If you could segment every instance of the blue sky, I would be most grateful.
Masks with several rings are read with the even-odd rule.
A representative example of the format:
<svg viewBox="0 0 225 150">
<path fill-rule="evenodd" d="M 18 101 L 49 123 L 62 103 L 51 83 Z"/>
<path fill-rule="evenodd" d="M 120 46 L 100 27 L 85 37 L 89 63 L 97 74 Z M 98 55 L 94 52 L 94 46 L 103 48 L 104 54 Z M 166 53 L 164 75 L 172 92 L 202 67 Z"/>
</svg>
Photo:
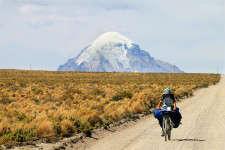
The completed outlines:
<svg viewBox="0 0 225 150">
<path fill-rule="evenodd" d="M 0 68 L 6 68 L 29 69 L 29 65 L 34 69 L 56 70 L 59 65 L 64 63 L 67 59 L 75 56 L 86 46 L 102 33 L 109 31 L 116 31 L 123 34 L 139 44 L 142 49 L 146 50 L 154 57 L 177 65 L 186 72 L 211 72 L 224 71 L 225 63 L 225 0 L 125 0 L 29 0 L 0 0 Z"/>
</svg>

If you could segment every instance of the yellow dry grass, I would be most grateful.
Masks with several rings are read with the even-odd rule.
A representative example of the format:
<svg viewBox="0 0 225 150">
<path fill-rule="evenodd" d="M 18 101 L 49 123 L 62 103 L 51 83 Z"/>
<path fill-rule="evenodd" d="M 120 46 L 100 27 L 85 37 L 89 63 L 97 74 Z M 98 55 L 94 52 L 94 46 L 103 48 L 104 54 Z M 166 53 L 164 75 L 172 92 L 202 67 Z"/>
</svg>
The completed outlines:
<svg viewBox="0 0 225 150">
<path fill-rule="evenodd" d="M 37 138 L 41 139 L 45 138 L 50 140 L 57 137 L 70 136 L 79 132 L 89 133 L 92 129 L 100 127 L 106 127 L 110 124 L 125 118 L 131 118 L 138 113 L 149 113 L 149 110 L 155 106 L 161 96 L 162 89 L 168 86 L 172 87 L 175 91 L 177 98 L 192 96 L 193 90 L 215 84 L 220 80 L 220 76 L 215 74 L 171 74 L 147 73 L 143 74 L 139 73 L 83 73 L 61 72 L 29 71 L 7 70 L 0 70 L 0 144 L 12 142 L 22 142 L 32 140 Z"/>
</svg>

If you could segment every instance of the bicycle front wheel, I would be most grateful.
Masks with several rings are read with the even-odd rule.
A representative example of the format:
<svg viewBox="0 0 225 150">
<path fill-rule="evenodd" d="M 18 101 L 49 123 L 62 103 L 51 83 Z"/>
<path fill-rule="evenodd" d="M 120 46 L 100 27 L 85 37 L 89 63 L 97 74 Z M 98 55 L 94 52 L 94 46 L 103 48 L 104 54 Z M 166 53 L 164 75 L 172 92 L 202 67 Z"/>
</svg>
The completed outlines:
<svg viewBox="0 0 225 150">
<path fill-rule="evenodd" d="M 163 119 L 163 130 L 165 141 L 167 141 L 167 133 L 168 123 L 167 119 L 168 120 L 166 116 L 164 116 Z"/>
</svg>

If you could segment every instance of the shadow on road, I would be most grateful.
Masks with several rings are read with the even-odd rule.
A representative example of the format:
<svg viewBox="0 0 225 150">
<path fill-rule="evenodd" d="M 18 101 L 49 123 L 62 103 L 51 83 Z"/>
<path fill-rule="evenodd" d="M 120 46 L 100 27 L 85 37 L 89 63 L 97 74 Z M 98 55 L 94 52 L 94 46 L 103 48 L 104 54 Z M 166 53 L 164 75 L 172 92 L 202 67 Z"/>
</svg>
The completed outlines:
<svg viewBox="0 0 225 150">
<path fill-rule="evenodd" d="M 92 137 L 88 137 L 96 140 L 100 139 L 99 138 L 91 136 Z"/>
<path fill-rule="evenodd" d="M 117 131 L 109 128 L 105 129 L 110 132 L 115 132 Z"/>
<path fill-rule="evenodd" d="M 193 138 L 194 139 L 188 138 L 182 138 L 180 139 L 174 139 L 173 141 L 183 142 L 187 141 L 194 142 L 202 142 L 207 141 L 203 139 L 199 139 Z"/>
</svg>

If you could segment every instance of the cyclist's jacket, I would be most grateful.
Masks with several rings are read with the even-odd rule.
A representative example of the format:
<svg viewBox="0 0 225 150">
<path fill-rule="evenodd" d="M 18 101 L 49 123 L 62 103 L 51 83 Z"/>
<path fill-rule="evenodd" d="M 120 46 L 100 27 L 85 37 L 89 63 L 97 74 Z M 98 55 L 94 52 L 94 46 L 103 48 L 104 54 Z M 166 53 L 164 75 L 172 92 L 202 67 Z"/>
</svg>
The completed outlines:
<svg viewBox="0 0 225 150">
<path fill-rule="evenodd" d="M 173 94 L 167 94 L 165 95 L 166 94 L 162 95 L 162 106 L 163 106 L 171 107 L 173 110 L 173 105 L 175 101 L 175 98 Z"/>
</svg>

